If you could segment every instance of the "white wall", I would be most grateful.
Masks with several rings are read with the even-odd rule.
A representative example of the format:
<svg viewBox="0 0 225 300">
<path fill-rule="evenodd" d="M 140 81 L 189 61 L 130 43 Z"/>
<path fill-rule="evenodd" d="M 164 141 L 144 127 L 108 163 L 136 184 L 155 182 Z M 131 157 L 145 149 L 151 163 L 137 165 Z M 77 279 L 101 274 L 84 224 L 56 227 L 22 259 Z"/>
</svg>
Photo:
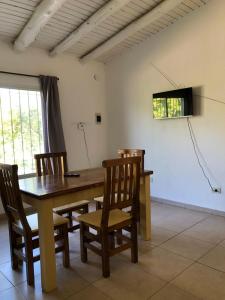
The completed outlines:
<svg viewBox="0 0 225 300">
<path fill-rule="evenodd" d="M 89 167 L 87 162 L 82 132 L 78 131 L 75 123 L 81 121 L 87 122 L 87 139 L 92 166 L 98 166 L 106 156 L 106 129 L 105 106 L 105 78 L 104 65 L 99 63 L 93 63 L 82 65 L 76 60 L 74 55 L 61 55 L 51 59 L 45 51 L 38 49 L 30 49 L 22 53 L 15 53 L 10 46 L 4 43 L 0 43 L 0 70 L 40 75 L 38 74 L 59 76 L 59 84 L 61 111 L 69 165 L 69 169 L 80 169 Z M 95 125 L 95 112 L 102 113 L 103 121 L 102 125 Z M 97 82 L 93 77 L 95 73 L 97 77 Z"/>
<path fill-rule="evenodd" d="M 225 211 L 225 106 L 205 99 L 200 100 L 196 98 L 195 102 L 201 103 L 201 115 L 190 118 L 201 150 L 217 180 L 222 188 L 222 194 L 216 194 L 212 193 L 205 180 L 197 163 L 190 140 L 186 119 L 166 120 L 152 120 L 152 93 L 166 90 L 173 89 L 169 82 L 152 67 L 151 61 L 163 71 L 181 87 L 195 87 L 195 92 L 213 98 L 225 100 L 225 20 L 224 16 L 225 6 L 225 0 L 211 0 L 206 6 L 194 12 L 154 37 L 111 61 L 106 68 L 107 92 L 107 101 L 109 124 L 108 138 L 109 150 L 113 156 L 119 147 L 138 147 L 146 149 L 146 168 L 154 170 L 154 180 L 152 184 L 152 192 L 153 196 L 218 210 Z"/>
</svg>

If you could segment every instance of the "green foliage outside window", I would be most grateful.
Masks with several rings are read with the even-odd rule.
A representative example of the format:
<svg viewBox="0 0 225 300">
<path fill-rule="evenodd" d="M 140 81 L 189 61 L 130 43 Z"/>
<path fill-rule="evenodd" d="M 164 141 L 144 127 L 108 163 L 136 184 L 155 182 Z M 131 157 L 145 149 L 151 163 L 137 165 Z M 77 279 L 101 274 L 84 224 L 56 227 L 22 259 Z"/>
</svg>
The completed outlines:
<svg viewBox="0 0 225 300">
<path fill-rule="evenodd" d="M 33 157 L 35 153 L 41 153 L 43 150 L 43 139 L 42 126 L 41 107 L 40 92 L 36 91 L 30 91 L 11 89 L 0 88 L 0 162 L 11 164 L 18 164 L 19 170 L 19 174 L 27 174 L 35 171 Z"/>
</svg>

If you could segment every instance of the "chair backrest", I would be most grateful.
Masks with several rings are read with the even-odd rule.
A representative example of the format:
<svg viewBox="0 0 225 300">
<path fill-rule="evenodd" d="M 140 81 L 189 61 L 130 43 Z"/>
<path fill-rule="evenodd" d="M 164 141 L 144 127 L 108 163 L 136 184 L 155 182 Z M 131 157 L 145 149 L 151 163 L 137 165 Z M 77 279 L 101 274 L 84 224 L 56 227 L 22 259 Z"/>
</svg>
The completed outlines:
<svg viewBox="0 0 225 300">
<path fill-rule="evenodd" d="M 37 176 L 48 175 L 61 175 L 68 171 L 67 164 L 67 156 L 66 152 L 60 152 L 56 153 L 46 153 L 33 155 L 36 163 L 36 170 Z"/>
<path fill-rule="evenodd" d="M 29 227 L 24 209 L 20 191 L 19 187 L 18 176 L 18 166 L 14 165 L 0 164 L 0 193 L 3 206 L 9 222 L 11 224 L 15 222 L 15 220 L 20 220 L 21 223 L 26 233 L 31 232 L 30 225 Z"/>
<path fill-rule="evenodd" d="M 103 201 L 102 224 L 103 227 L 108 227 L 109 211 L 116 208 L 122 209 L 127 207 L 131 207 L 131 213 L 133 218 L 137 219 L 139 208 L 139 202 L 140 180 L 140 164 L 141 160 L 140 156 L 135 157 L 131 157 L 108 160 L 103 161 L 102 165 L 105 169 L 104 199 Z"/>
<path fill-rule="evenodd" d="M 141 168 L 141 172 L 144 172 L 144 160 L 145 150 L 141 149 L 119 149 L 117 153 L 118 153 L 119 157 L 123 158 L 136 156 L 140 156 L 141 158 L 141 164 L 140 162 Z"/>
</svg>

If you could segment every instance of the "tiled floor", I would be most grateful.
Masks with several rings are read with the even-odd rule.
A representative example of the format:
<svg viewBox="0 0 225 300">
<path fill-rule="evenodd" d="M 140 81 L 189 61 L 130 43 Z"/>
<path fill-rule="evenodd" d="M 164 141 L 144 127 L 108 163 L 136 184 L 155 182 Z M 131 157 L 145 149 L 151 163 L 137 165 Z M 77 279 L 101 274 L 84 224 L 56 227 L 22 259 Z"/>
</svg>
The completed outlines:
<svg viewBox="0 0 225 300">
<path fill-rule="evenodd" d="M 111 277 L 107 279 L 102 278 L 100 258 L 89 252 L 89 260 L 87 264 L 81 263 L 79 255 L 79 233 L 70 234 L 71 262 L 71 269 L 63 269 L 61 262 L 61 257 L 57 256 L 57 269 L 58 289 L 49 294 L 43 294 L 40 285 L 40 264 L 35 262 L 35 288 L 27 286 L 24 268 L 18 272 L 11 271 L 6 223 L 0 223 L 0 300 L 48 299 L 89 300 L 126 299 L 133 300 L 138 299 L 167 300 L 195 300 L 200 299 L 225 300 L 225 218 L 195 211 L 157 203 L 152 203 L 152 212 L 153 236 L 150 242 L 139 241 L 139 263 L 134 265 L 130 261 L 130 255 L 129 250 L 111 259 Z"/>
</svg>

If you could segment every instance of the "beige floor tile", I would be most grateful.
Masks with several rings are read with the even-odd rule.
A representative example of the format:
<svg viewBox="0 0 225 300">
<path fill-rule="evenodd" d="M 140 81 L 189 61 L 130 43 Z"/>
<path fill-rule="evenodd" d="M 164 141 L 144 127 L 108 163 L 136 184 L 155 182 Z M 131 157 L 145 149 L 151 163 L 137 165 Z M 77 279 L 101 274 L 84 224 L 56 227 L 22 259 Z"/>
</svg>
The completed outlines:
<svg viewBox="0 0 225 300">
<path fill-rule="evenodd" d="M 153 248 L 157 246 L 155 245 L 150 241 L 145 241 L 141 239 L 139 239 L 138 242 L 138 256 L 140 257 L 142 255 L 147 253 L 153 249 Z M 119 254 L 119 256 L 125 260 L 125 262 L 130 263 L 131 259 L 131 251 L 132 250 L 128 249 Z"/>
<path fill-rule="evenodd" d="M 157 245 L 153 243 L 153 237 L 152 240 L 148 241 L 146 241 L 140 238 L 138 241 L 138 247 L 139 255 L 147 253 L 147 252 L 152 250 L 152 249 Z M 124 252 L 129 252 L 129 256 L 128 259 L 130 260 L 131 255 L 131 251 L 130 249 Z M 124 253 L 123 251 L 122 253 Z"/>
<path fill-rule="evenodd" d="M 88 287 L 84 289 L 80 292 L 68 298 L 68 300 L 110 300 L 111 298 L 106 295 L 100 291 L 100 290 L 95 287 L 91 285 L 91 286 Z"/>
<path fill-rule="evenodd" d="M 26 300 L 26 298 L 21 294 L 19 290 L 13 287 L 13 288 L 8 289 L 4 291 L 0 292 L 0 299 L 3 300 Z"/>
<path fill-rule="evenodd" d="M 223 240 L 219 245 L 223 247 L 225 247 L 225 240 Z"/>
<path fill-rule="evenodd" d="M 118 271 L 111 274 L 110 278 L 104 278 L 93 283 L 93 285 L 112 298 L 112 299 L 121 300 L 127 299 L 132 300 L 138 300 L 147 299 L 155 293 L 161 288 L 165 285 L 165 281 L 162 280 L 155 276 L 148 274 L 140 269 L 138 265 L 129 266 Z"/>
<path fill-rule="evenodd" d="M 7 231 L 8 229 L 8 227 L 7 218 L 3 219 L 5 220 L 1 219 L 0 220 L 0 233 L 3 231 Z"/>
<path fill-rule="evenodd" d="M 146 254 L 141 256 L 139 259 L 139 266 L 144 270 L 149 273 L 156 275 L 164 280 L 169 281 L 171 280 L 181 272 L 185 270 L 187 267 L 193 263 L 192 260 L 187 259 L 173 253 L 172 252 L 162 248 L 159 247 L 155 248 Z"/>
<path fill-rule="evenodd" d="M 0 229 L 0 237 L 1 241 L 5 241 L 4 242 L 9 240 L 9 237 L 8 228 L 4 229 L 6 228 L 2 229 L 4 230 Z M 0 227 L 1 229 L 1 224 Z"/>
<path fill-rule="evenodd" d="M 165 227 L 166 228 L 164 225 L 165 225 L 165 220 L 169 217 L 175 213 L 173 209 L 171 206 L 161 205 L 156 205 L 158 206 L 153 206 L 151 212 L 151 219 L 153 226 Z"/>
<path fill-rule="evenodd" d="M 172 283 L 184 290 L 189 291 L 195 296 L 205 300 L 220 300 L 225 299 L 225 274 L 203 265 L 196 263 L 190 267 L 173 281 Z"/>
<path fill-rule="evenodd" d="M 11 267 L 11 262 L 7 262 L 9 263 L 1 264 L 0 267 L 0 272 L 2 272 L 7 279 L 13 284 L 15 285 L 23 282 L 26 281 L 26 268 L 25 263 L 22 265 L 20 265 L 18 270 L 13 270 Z M 34 264 L 34 274 L 36 275 L 40 274 L 40 264 L 41 263 L 37 262 L 35 263 Z"/>
<path fill-rule="evenodd" d="M 202 221 L 191 228 L 185 231 L 184 234 L 187 235 L 200 239 L 207 242 L 216 244 L 225 239 L 225 219 L 224 217 L 216 216 L 211 216 L 204 220 Z"/>
<path fill-rule="evenodd" d="M 224 247 L 220 246 L 218 246 L 214 248 L 199 260 L 201 263 L 216 269 L 221 271 L 225 272 L 225 251 Z"/>
<path fill-rule="evenodd" d="M 14 286 L 4 277 L 6 276 L 2 276 L 4 275 L 0 272 L 0 291 L 3 291 L 12 287 Z"/>
<path fill-rule="evenodd" d="M 143 240 L 139 235 L 138 243 L 138 247 L 139 255 L 145 254 L 150 251 L 156 246 L 166 241 L 170 238 L 177 234 L 178 233 L 167 229 L 155 226 L 153 226 L 152 229 L 152 237 L 150 241 L 147 241 Z M 121 256 L 126 257 L 126 259 L 130 260 L 131 255 L 130 250 L 126 250 L 120 254 Z"/>
<path fill-rule="evenodd" d="M 208 214 L 200 212 L 198 212 L 186 209 L 185 209 L 180 208 L 175 210 L 175 211 L 168 215 L 163 218 L 159 219 L 155 222 L 153 222 L 153 224 L 166 228 L 173 231 L 180 232 L 181 232 L 189 228 L 197 223 L 202 220 L 206 219 L 208 216 Z"/>
<path fill-rule="evenodd" d="M 159 212 L 164 212 L 168 214 L 168 213 L 170 214 L 176 212 L 181 212 L 185 210 L 185 208 L 181 207 L 168 204 L 163 203 L 155 202 L 155 205 L 156 209 L 155 207 L 156 211 L 158 209 Z"/>
<path fill-rule="evenodd" d="M 169 230 L 168 229 L 156 226 L 152 226 L 152 236 L 151 243 L 154 245 L 158 245 L 166 241 L 176 235 L 177 235 L 177 232 Z"/>
<path fill-rule="evenodd" d="M 207 252 L 212 248 L 214 247 L 214 245 L 204 241 L 187 236 L 183 234 L 181 234 L 169 240 L 161 245 L 161 247 L 171 251 L 177 254 L 179 254 L 183 256 L 193 260 L 197 260 L 199 258 Z"/>
<path fill-rule="evenodd" d="M 0 248 L 0 264 L 10 262 L 10 251 L 9 244 L 8 240 L 3 240 L 3 241 Z"/>
<path fill-rule="evenodd" d="M 163 288 L 157 293 L 152 297 L 149 299 L 154 300 L 200 300 L 200 299 L 189 293 L 171 284 L 170 284 Z"/>
<path fill-rule="evenodd" d="M 70 254 L 71 258 L 77 257 L 80 256 L 80 232 L 78 231 L 76 231 L 72 233 L 69 233 L 69 240 Z"/>
<path fill-rule="evenodd" d="M 39 275 L 38 274 L 35 278 L 35 287 L 28 286 L 26 282 L 23 283 L 16 286 L 25 297 L 26 299 L 33 300 L 46 300 L 65 299 L 80 291 L 89 285 L 89 283 L 78 275 L 76 271 L 72 268 L 68 269 L 62 268 L 59 270 L 57 270 L 57 289 L 54 291 L 50 293 L 43 293 L 41 287 L 41 276 Z"/>
<path fill-rule="evenodd" d="M 152 211 L 151 209 L 152 214 L 152 218 L 154 219 L 166 217 L 172 214 L 176 209 L 178 208 L 167 205 L 161 204 L 157 204 L 154 206 L 152 206 Z"/>
<path fill-rule="evenodd" d="M 86 263 L 81 262 L 80 257 L 75 259 L 71 261 L 71 267 L 83 278 L 91 283 L 98 280 L 102 278 L 102 268 L 101 257 L 95 254 L 88 251 L 88 262 Z M 131 264 L 130 260 L 124 258 L 119 255 L 116 255 L 110 258 L 110 267 L 111 273 L 118 271 L 122 268 L 130 265 Z"/>
</svg>

